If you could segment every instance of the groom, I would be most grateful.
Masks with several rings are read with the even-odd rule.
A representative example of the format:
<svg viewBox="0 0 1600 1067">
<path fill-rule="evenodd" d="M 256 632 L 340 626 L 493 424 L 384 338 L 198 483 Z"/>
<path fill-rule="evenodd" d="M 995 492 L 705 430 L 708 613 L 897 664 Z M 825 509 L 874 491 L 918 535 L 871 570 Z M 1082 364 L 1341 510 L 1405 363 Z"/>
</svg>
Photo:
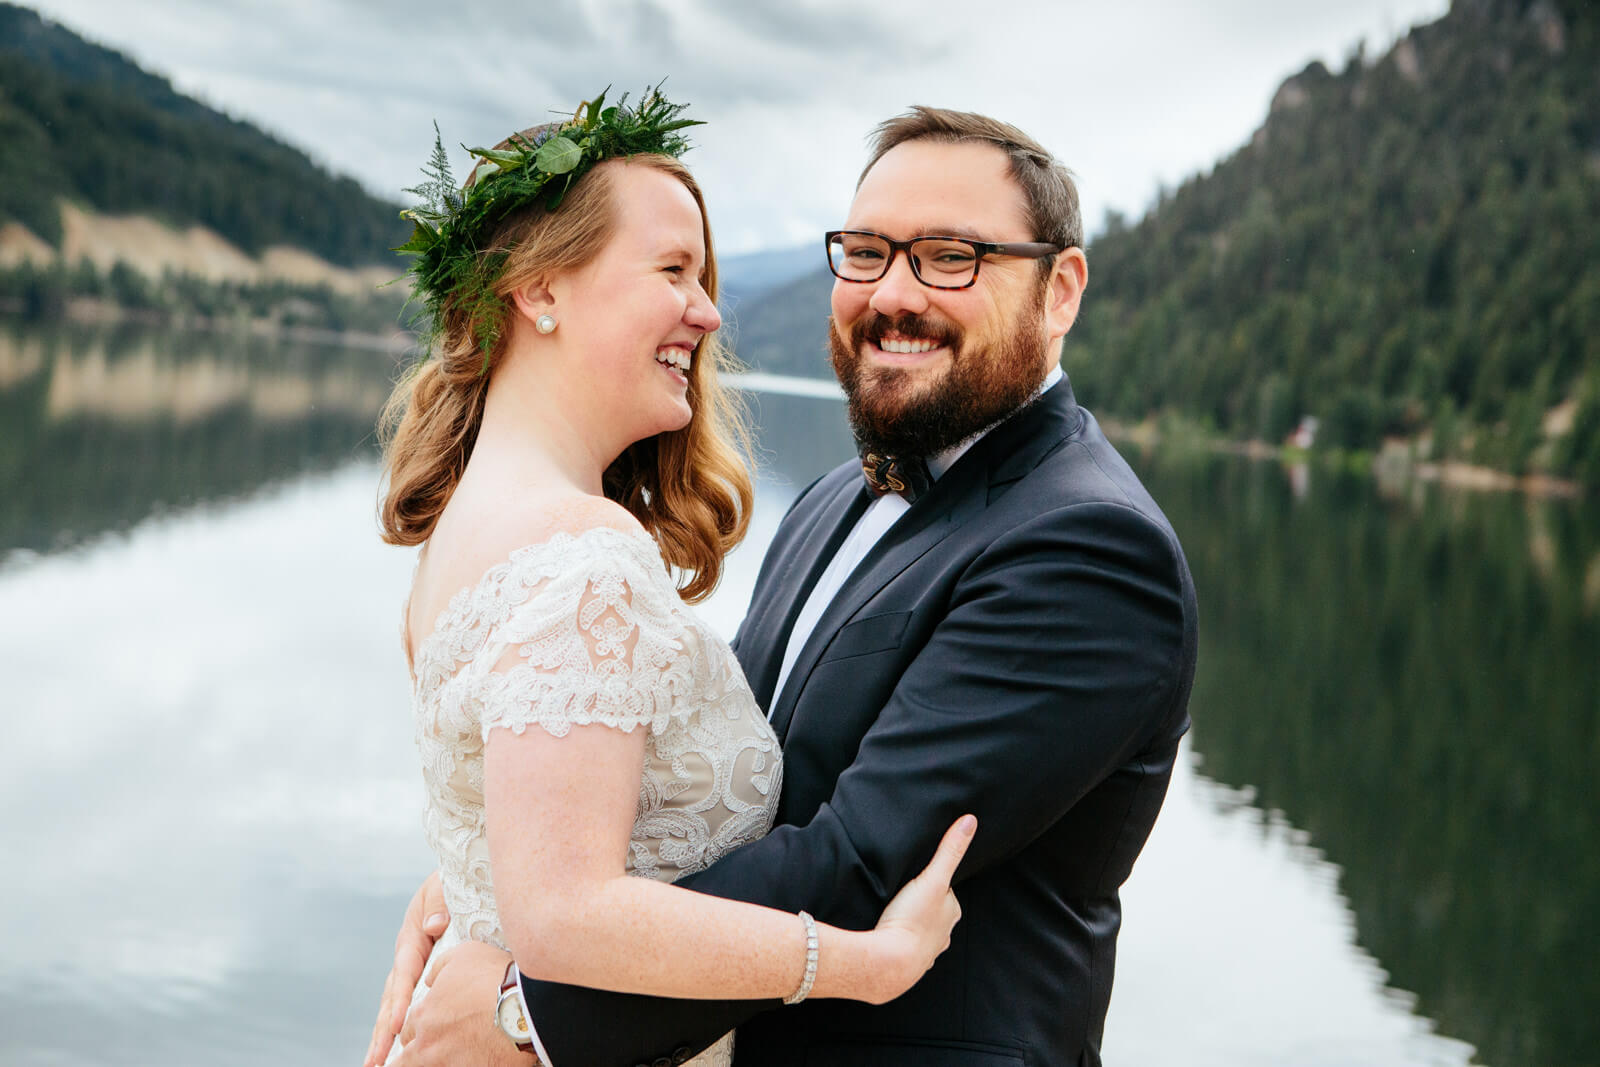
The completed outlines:
<svg viewBox="0 0 1600 1067">
<path fill-rule="evenodd" d="M 963 913 L 950 947 L 911 992 L 884 1006 L 825 999 L 782 1009 L 776 1001 L 679 1001 L 602 992 L 521 979 L 528 1013 L 552 1067 L 680 1063 L 736 1025 L 738 1065 L 1098 1066 L 1120 917 L 1119 892 L 1162 804 L 1186 715 L 1196 649 L 1195 596 L 1174 531 L 1059 372 L 1062 341 L 1075 320 L 1087 275 L 1076 193 L 1067 171 L 1019 129 L 982 116 L 919 107 L 882 125 L 842 232 L 829 237 L 833 272 L 831 355 L 865 459 L 832 471 L 801 494 L 772 541 L 735 649 L 784 746 L 784 789 L 774 832 L 680 883 L 699 891 L 799 911 L 843 927 L 870 928 L 890 896 L 925 864 L 946 826 L 971 811 L 980 826 L 955 882 Z M 507 957 L 484 948 L 440 970 L 406 1063 L 534 1062 L 498 1033 L 490 1017 Z M 423 936 L 411 920 L 401 945 Z"/>
</svg>

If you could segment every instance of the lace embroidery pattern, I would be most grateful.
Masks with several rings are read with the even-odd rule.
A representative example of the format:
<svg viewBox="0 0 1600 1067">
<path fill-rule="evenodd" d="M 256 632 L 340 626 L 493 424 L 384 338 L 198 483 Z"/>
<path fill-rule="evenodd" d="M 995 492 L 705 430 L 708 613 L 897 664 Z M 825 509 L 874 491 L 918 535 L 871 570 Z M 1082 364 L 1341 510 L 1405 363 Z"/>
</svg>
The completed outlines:
<svg viewBox="0 0 1600 1067">
<path fill-rule="evenodd" d="M 670 881 L 769 831 L 782 784 L 778 745 L 728 646 L 682 603 L 649 536 L 601 526 L 524 547 L 451 599 L 433 631 L 416 648 L 414 700 L 416 733 L 427 793 L 425 833 L 438 858 L 453 934 L 505 947 L 494 898 L 483 809 L 483 752 L 490 731 L 501 727 L 520 733 L 534 725 L 562 737 L 575 725 L 598 723 L 628 731 L 644 725 L 650 730 L 627 866 L 631 873 Z"/>
</svg>

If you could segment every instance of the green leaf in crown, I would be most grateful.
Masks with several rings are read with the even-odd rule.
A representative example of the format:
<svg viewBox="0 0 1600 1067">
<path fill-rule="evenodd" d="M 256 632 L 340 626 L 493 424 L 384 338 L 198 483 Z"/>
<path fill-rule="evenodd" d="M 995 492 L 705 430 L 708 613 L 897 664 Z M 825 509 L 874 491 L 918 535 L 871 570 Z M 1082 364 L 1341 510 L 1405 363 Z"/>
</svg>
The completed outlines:
<svg viewBox="0 0 1600 1067">
<path fill-rule="evenodd" d="M 539 170 L 552 175 L 564 174 L 576 169 L 582 158 L 582 152 L 578 145 L 564 136 L 557 136 L 542 144 L 534 158 L 535 165 Z"/>
<path fill-rule="evenodd" d="M 680 117 L 687 106 L 666 101 L 658 85 L 646 91 L 637 105 L 629 108 L 626 94 L 612 106 L 604 106 L 607 90 L 580 105 L 571 118 L 531 139 L 518 134 L 507 139 L 506 147 L 466 149 L 475 161 L 464 189 L 457 186 L 436 123 L 435 144 L 419 184 L 406 190 L 422 202 L 400 213 L 414 224 L 412 236 L 394 251 L 414 257 L 409 270 L 413 298 L 423 302 L 417 317 L 427 320 L 423 338 L 430 349 L 437 339 L 446 305 L 468 312 L 476 319 L 475 334 L 487 369 L 507 307 L 492 290 L 504 266 L 504 256 L 485 256 L 480 253 L 495 228 L 510 212 L 536 204 L 553 211 L 574 183 L 600 160 L 650 152 L 679 158 L 691 145 L 679 131 L 702 123 Z"/>
</svg>

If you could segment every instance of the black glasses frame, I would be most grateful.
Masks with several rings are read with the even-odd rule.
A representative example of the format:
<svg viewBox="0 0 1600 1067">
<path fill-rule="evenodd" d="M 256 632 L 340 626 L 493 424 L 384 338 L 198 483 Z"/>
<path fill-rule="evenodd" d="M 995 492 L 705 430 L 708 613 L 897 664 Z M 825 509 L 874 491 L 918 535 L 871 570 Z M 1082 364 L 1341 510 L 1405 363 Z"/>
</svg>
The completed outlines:
<svg viewBox="0 0 1600 1067">
<path fill-rule="evenodd" d="M 984 242 L 956 236 L 924 235 L 904 241 L 897 241 L 873 231 L 839 230 L 825 233 L 824 240 L 830 271 L 840 280 L 853 283 L 870 284 L 881 280 L 889 271 L 897 254 L 905 251 L 915 279 L 927 287 L 943 290 L 958 290 L 971 287 L 975 284 L 982 260 L 989 255 L 1003 255 L 1023 258 L 1040 259 L 1065 251 L 1068 246 L 1042 242 L 1014 242 L 1006 243 Z M 964 243 L 974 250 L 973 276 L 961 285 L 941 285 L 930 282 L 921 275 L 916 256 L 911 254 L 912 244 L 928 240 Z M 870 237 L 889 245 L 889 254 L 884 261 L 882 271 L 873 278 L 850 278 L 840 274 L 833 262 L 830 246 L 841 236 Z"/>
</svg>

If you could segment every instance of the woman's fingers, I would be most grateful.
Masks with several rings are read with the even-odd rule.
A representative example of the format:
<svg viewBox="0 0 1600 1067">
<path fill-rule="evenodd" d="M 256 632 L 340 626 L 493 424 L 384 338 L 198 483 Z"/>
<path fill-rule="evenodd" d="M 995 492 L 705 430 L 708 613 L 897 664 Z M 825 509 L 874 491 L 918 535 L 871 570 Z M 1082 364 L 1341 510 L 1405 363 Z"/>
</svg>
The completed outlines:
<svg viewBox="0 0 1600 1067">
<path fill-rule="evenodd" d="M 940 879 L 945 885 L 949 885 L 974 836 L 977 824 L 976 816 L 968 814 L 958 819 L 945 833 L 935 853 L 923 873 Z"/>
</svg>

